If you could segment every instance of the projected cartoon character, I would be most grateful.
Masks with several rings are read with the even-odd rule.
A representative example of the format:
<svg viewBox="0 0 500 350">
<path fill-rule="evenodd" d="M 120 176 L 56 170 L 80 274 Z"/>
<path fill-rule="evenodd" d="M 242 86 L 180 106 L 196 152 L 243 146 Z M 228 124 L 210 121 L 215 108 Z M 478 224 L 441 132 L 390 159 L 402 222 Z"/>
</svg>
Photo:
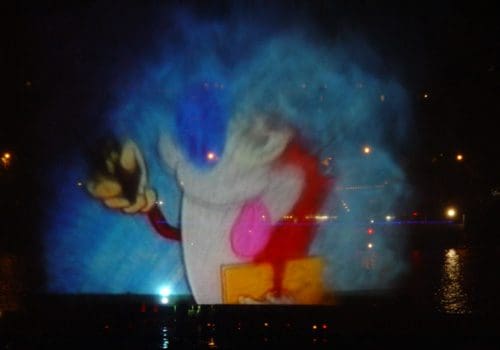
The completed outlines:
<svg viewBox="0 0 500 350">
<path fill-rule="evenodd" d="M 233 303 L 291 303 L 306 304 L 321 303 L 324 293 L 322 278 L 323 260 L 319 257 L 307 256 L 317 228 L 315 221 L 307 218 L 320 210 L 331 188 L 331 180 L 322 174 L 318 159 L 312 155 L 299 139 L 298 133 L 278 115 L 256 113 L 249 116 L 232 118 L 229 122 L 224 148 L 221 154 L 192 143 L 190 148 L 203 155 L 208 167 L 198 167 L 187 155 L 190 151 L 181 149 L 171 134 L 160 137 L 159 146 L 160 154 L 166 166 L 173 173 L 182 191 L 180 230 L 171 226 L 156 203 L 157 195 L 147 180 L 147 168 L 141 152 L 135 143 L 129 140 L 108 150 L 100 171 L 87 184 L 88 191 L 110 208 L 119 209 L 126 213 L 145 213 L 158 233 L 167 238 L 182 241 L 184 264 L 192 294 L 198 304 Z M 203 114 L 203 108 L 196 111 Z"/>
</svg>

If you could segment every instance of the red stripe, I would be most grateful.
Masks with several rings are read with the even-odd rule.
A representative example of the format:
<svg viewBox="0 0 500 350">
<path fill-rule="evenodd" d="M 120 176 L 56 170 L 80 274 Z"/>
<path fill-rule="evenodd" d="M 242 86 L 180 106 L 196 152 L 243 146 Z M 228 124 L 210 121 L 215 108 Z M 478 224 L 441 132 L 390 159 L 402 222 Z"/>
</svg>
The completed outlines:
<svg viewBox="0 0 500 350">
<path fill-rule="evenodd" d="M 267 262 L 272 264 L 274 269 L 274 287 L 279 296 L 282 292 L 281 286 L 286 260 L 297 259 L 306 257 L 317 230 L 317 224 L 306 220 L 306 216 L 317 214 L 324 204 L 333 184 L 332 179 L 322 174 L 319 159 L 308 152 L 299 142 L 295 141 L 288 146 L 279 160 L 277 166 L 294 165 L 302 169 L 304 173 L 304 187 L 296 203 L 288 215 L 296 219 L 292 222 L 285 220 L 278 222 L 273 229 L 269 243 L 264 250 L 255 257 L 254 262 Z"/>
</svg>

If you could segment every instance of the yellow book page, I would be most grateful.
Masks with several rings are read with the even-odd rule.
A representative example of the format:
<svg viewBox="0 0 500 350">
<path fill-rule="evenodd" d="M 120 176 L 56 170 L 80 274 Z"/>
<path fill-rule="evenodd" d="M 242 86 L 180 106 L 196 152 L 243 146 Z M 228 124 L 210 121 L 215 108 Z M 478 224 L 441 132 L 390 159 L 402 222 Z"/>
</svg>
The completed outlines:
<svg viewBox="0 0 500 350">
<path fill-rule="evenodd" d="M 266 302 L 266 295 L 273 289 L 273 269 L 271 264 L 267 263 L 251 264 L 246 264 L 224 265 L 221 270 L 222 276 L 223 302 L 229 304 L 236 304 L 240 303 L 242 299 L 250 299 L 259 302 Z M 286 297 L 290 298 L 293 304 L 319 304 L 323 302 L 324 294 L 323 275 L 324 263 L 322 259 L 318 257 L 310 257 L 302 259 L 291 260 L 286 263 L 282 283 L 283 290 L 285 291 Z"/>
</svg>

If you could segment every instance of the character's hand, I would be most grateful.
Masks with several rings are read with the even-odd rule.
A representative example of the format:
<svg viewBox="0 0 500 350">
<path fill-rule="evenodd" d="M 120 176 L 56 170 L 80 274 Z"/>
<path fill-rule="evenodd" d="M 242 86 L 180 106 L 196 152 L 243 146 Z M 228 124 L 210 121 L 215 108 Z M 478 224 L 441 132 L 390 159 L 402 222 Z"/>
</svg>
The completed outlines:
<svg viewBox="0 0 500 350">
<path fill-rule="evenodd" d="M 288 305 L 294 304 L 295 302 L 293 298 L 285 295 L 281 296 L 276 296 L 274 292 L 269 292 L 265 295 L 263 300 L 257 300 L 250 297 L 245 296 L 241 296 L 237 299 L 239 304 L 245 304 L 254 305 L 259 304 L 261 305 L 266 304 L 283 305 L 287 304 Z"/>
<path fill-rule="evenodd" d="M 132 141 L 128 140 L 120 147 L 115 147 L 105 152 L 103 161 L 100 167 L 96 171 L 92 179 L 87 182 L 86 187 L 89 193 L 110 208 L 119 209 L 126 213 L 148 212 L 153 206 L 156 200 L 156 195 L 153 189 L 148 187 L 147 180 L 146 168 L 143 157 L 136 144 Z"/>
</svg>

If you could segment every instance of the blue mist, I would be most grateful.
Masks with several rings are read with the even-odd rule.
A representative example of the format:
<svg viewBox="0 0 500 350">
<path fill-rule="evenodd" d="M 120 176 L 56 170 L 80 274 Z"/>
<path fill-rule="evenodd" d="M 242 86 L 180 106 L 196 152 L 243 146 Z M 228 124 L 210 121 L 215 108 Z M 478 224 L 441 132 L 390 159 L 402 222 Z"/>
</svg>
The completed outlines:
<svg viewBox="0 0 500 350">
<path fill-rule="evenodd" d="M 386 241 L 382 236 L 377 238 L 378 264 L 367 273 L 366 268 L 351 263 L 359 253 L 361 237 L 353 238 L 371 217 L 380 217 L 395 210 L 408 191 L 403 170 L 398 164 L 395 151 L 404 145 L 406 125 L 410 119 L 408 98 L 404 88 L 383 64 L 383 59 L 358 35 L 349 35 L 337 40 L 327 39 L 308 22 L 290 19 L 276 22 L 270 13 L 244 17 L 236 10 L 217 17 L 201 17 L 183 10 L 162 12 L 150 19 L 164 25 L 153 34 L 156 40 L 141 55 L 128 59 L 132 62 L 116 74 L 113 82 L 104 84 L 103 90 L 110 91 L 115 101 L 109 109 L 102 111 L 94 133 L 89 134 L 89 143 L 106 133 L 112 134 L 123 140 L 130 138 L 137 142 L 147 163 L 149 182 L 157 191 L 165 213 L 172 224 L 179 226 L 181 194 L 172 175 L 163 167 L 158 154 L 158 137 L 163 133 L 171 135 L 191 161 L 201 169 L 207 169 L 206 151 L 223 152 L 228 120 L 235 115 L 263 111 L 277 112 L 294 125 L 309 146 L 322 159 L 332 157 L 331 165 L 325 170 L 335 176 L 336 188 L 322 213 L 337 216 L 342 225 L 322 224 L 311 253 L 327 258 L 327 284 L 337 290 L 387 288 L 404 268 L 395 249 L 405 242 Z M 90 197 L 79 184 L 89 176 L 85 156 L 75 150 L 62 165 L 51 167 L 48 186 L 53 192 L 53 199 L 45 212 L 46 232 L 44 242 L 49 291 L 63 293 L 156 293 L 161 285 L 170 285 L 174 293 L 189 293 L 179 244 L 159 237 L 149 225 L 146 218 L 139 215 L 127 215 L 107 209 Z M 365 191 L 348 191 L 343 188 L 356 185 L 373 186 Z M 369 157 L 362 155 L 361 148 L 368 144 L 374 150 Z M 370 202 L 373 196 L 382 198 L 375 213 Z M 341 203 L 346 203 L 351 211 L 345 211 Z"/>
</svg>

